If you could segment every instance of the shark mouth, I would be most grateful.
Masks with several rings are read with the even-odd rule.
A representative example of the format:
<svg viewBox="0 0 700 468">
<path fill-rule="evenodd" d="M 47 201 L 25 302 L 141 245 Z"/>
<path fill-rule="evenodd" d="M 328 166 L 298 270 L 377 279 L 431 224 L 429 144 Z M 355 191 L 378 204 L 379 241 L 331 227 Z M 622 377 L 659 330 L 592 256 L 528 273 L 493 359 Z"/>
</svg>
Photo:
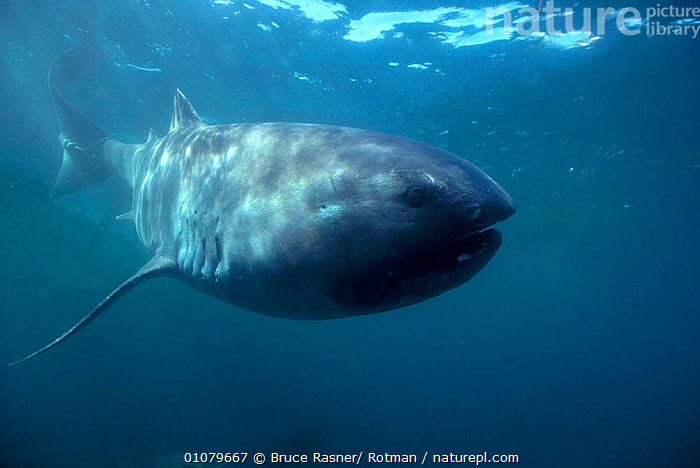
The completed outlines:
<svg viewBox="0 0 700 468">
<path fill-rule="evenodd" d="M 400 302 L 402 307 L 419 302 L 438 295 L 467 281 L 479 272 L 493 257 L 501 244 L 501 235 L 496 229 L 487 229 L 447 243 L 431 249 L 424 253 L 417 256 L 404 265 L 402 269 L 393 275 L 392 279 L 382 294 L 382 302 L 387 303 Z"/>
</svg>

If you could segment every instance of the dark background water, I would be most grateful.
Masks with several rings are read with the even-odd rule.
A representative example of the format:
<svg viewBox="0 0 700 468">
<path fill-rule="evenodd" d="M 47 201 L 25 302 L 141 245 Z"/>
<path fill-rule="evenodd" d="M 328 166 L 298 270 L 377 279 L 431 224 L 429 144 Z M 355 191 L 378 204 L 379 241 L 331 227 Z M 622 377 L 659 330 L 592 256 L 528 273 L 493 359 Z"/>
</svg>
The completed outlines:
<svg viewBox="0 0 700 468">
<path fill-rule="evenodd" d="M 47 199 L 60 161 L 57 126 L 44 80 L 51 60 L 90 32 L 102 52 L 102 62 L 66 92 L 72 102 L 98 123 L 124 139 L 142 140 L 150 127 L 165 134 L 174 88 L 182 89 L 202 115 L 217 122 L 298 121 L 360 127 L 407 136 L 441 146 L 479 164 L 512 195 L 520 210 L 500 227 L 505 243 L 490 265 L 467 284 L 427 302 L 389 313 L 327 322 L 296 322 L 259 316 L 227 305 L 168 279 L 153 280 L 136 289 L 76 337 L 27 364 L 0 371 L 0 466 L 167 466 L 167 456 L 189 451 L 310 453 L 315 452 L 478 453 L 518 454 L 524 466 L 695 466 L 699 460 L 698 226 L 700 162 L 698 64 L 699 38 L 607 35 L 588 48 L 559 49 L 534 41 L 503 41 L 457 49 L 429 34 L 439 27 L 418 23 L 397 27 L 405 35 L 361 43 L 344 40 L 349 21 L 373 11 L 406 11 L 458 5 L 441 2 L 346 2 L 347 13 L 335 21 L 313 22 L 295 10 L 273 9 L 255 2 L 214 5 L 209 2 L 5 2 L 0 7 L 0 197 L 3 213 L 0 228 L 0 361 L 10 363 L 60 335 L 148 259 L 129 223 L 112 219 L 129 208 L 128 194 L 113 180 L 57 202 Z M 429 63 L 426 69 L 408 68 L 409 63 Z"/>
</svg>

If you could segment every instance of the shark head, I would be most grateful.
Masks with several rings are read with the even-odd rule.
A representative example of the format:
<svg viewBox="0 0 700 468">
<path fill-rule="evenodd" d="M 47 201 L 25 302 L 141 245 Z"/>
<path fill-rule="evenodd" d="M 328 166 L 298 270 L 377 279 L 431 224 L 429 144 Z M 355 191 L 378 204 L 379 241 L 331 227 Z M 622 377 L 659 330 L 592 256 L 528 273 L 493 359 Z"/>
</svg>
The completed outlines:
<svg viewBox="0 0 700 468">
<path fill-rule="evenodd" d="M 356 160 L 360 176 L 347 183 L 351 187 L 355 185 L 356 197 L 348 197 L 354 204 L 347 221 L 354 236 L 342 236 L 336 242 L 349 242 L 353 247 L 346 249 L 348 257 L 356 260 L 353 274 L 342 279 L 336 292 L 344 303 L 368 308 L 391 309 L 421 302 L 462 284 L 478 273 L 492 258 L 501 245 L 501 234 L 490 226 L 509 218 L 515 211 L 514 201 L 500 186 L 481 170 L 465 160 L 443 150 L 411 140 L 381 134 L 375 136 L 377 143 L 360 145 L 348 151 L 346 157 Z"/>
<path fill-rule="evenodd" d="M 297 309 L 295 318 L 322 318 L 370 313 L 402 307 L 423 301 L 462 284 L 479 272 L 491 259 L 501 244 L 501 234 L 490 227 L 515 213 L 514 201 L 500 186 L 481 170 L 464 159 L 441 149 L 406 138 L 346 128 L 342 135 L 334 135 L 335 146 L 319 152 L 310 148 L 303 150 L 304 158 L 288 158 L 287 166 L 304 168 L 285 181 L 284 202 L 276 205 L 276 227 L 267 226 L 265 234 L 276 228 L 283 233 L 263 262 L 281 273 L 291 290 L 277 301 L 287 310 Z M 323 301 L 314 299 L 321 292 L 331 301 L 324 305 Z M 280 181 L 267 181 L 258 185 L 279 187 Z M 303 297 L 303 301 L 291 305 L 293 296 Z M 303 141 L 313 141 L 313 137 L 307 135 Z M 306 291 L 294 295 L 290 291 Z"/>
</svg>

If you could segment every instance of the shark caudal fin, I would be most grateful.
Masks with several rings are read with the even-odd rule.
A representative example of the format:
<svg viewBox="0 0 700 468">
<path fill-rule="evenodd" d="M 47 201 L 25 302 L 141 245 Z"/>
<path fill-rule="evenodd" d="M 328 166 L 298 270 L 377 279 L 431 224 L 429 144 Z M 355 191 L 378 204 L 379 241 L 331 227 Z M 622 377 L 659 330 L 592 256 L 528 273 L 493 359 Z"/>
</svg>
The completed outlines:
<svg viewBox="0 0 700 468">
<path fill-rule="evenodd" d="M 63 148 L 63 162 L 51 197 L 56 197 L 69 194 L 100 181 L 111 175 L 113 170 L 103 157 L 101 151 L 103 143 L 111 137 L 67 102 L 58 89 L 59 82 L 64 85 L 72 81 L 80 75 L 88 63 L 92 61 L 94 53 L 84 47 L 79 47 L 67 51 L 55 59 L 48 74 L 48 83 L 61 130 L 60 141 Z"/>
<path fill-rule="evenodd" d="M 37 351 L 23 358 L 8 365 L 9 367 L 29 360 L 61 343 L 84 327 L 101 313 L 109 307 L 119 298 L 124 295 L 139 284 L 150 278 L 161 276 L 172 276 L 176 277 L 179 270 L 175 261 L 168 254 L 156 254 L 153 258 L 142 267 L 138 272 L 123 283 L 113 291 L 96 307 L 71 328 L 55 340 Z"/>
</svg>

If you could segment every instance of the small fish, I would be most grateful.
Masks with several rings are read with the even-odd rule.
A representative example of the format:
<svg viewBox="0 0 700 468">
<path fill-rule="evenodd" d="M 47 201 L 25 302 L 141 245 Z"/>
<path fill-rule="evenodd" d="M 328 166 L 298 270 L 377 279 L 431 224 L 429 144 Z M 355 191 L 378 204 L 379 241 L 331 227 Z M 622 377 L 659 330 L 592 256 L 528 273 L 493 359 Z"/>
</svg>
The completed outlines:
<svg viewBox="0 0 700 468">
<path fill-rule="evenodd" d="M 608 156 L 610 154 L 615 150 L 616 146 L 617 145 L 612 145 L 614 146 L 610 148 L 604 155 L 604 156 Z"/>
</svg>

